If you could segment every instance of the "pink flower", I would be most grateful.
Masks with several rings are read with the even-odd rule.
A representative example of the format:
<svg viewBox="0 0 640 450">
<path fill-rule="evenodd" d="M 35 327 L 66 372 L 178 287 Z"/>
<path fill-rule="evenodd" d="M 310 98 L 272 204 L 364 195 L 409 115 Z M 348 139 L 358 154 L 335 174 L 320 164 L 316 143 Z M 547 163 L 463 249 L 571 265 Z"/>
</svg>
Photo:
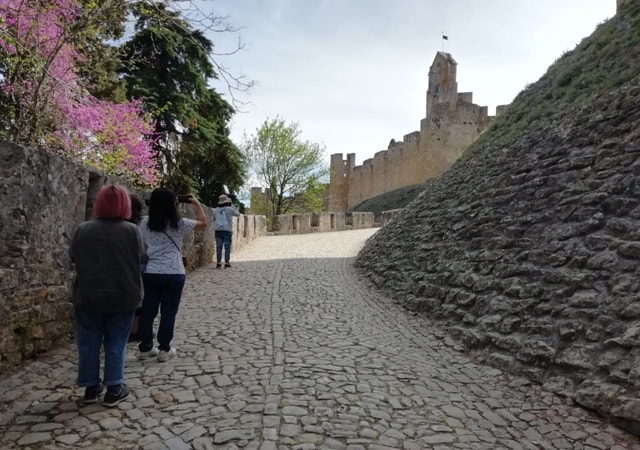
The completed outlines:
<svg viewBox="0 0 640 450">
<path fill-rule="evenodd" d="M 76 0 L 52 0 L 48 2 L 36 2 L 25 0 L 0 0 L 0 50 L 19 63 L 12 65 L 10 58 L 8 73 L 0 82 L 0 89 L 20 105 L 19 110 L 49 118 L 50 127 L 47 134 L 42 137 L 48 150 L 69 156 L 106 172 L 130 177 L 135 183 L 151 185 L 157 181 L 158 176 L 152 145 L 155 139 L 153 135 L 154 123 L 144 111 L 142 103 L 135 100 L 122 104 L 100 101 L 88 93 L 86 81 L 79 76 L 76 65 L 85 58 L 68 38 L 77 18 L 82 12 L 82 5 Z M 27 124 L 35 118 L 19 117 Z M 16 127 L 22 125 L 18 119 Z M 20 70 L 26 66 L 30 70 Z"/>
</svg>

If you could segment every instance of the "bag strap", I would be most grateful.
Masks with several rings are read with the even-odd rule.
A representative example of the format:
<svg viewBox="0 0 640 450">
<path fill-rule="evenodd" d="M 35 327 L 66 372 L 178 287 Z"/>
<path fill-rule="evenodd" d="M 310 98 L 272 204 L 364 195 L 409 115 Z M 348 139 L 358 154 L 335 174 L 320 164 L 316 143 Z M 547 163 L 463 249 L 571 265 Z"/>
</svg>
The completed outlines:
<svg viewBox="0 0 640 450">
<path fill-rule="evenodd" d="M 173 244 L 178 250 L 181 254 L 181 249 L 176 243 L 166 232 L 167 231 L 163 231 L 163 232 L 170 240 Z"/>
</svg>

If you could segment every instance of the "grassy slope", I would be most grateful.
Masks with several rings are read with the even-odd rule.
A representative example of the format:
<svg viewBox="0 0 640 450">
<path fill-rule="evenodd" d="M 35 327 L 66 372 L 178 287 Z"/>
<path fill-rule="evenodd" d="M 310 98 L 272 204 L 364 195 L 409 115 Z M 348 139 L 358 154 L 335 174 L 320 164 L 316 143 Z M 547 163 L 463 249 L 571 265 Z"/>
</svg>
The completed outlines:
<svg viewBox="0 0 640 450">
<path fill-rule="evenodd" d="M 550 120 L 557 121 L 557 126 L 562 128 L 562 119 L 572 110 L 588 109 L 594 99 L 614 89 L 623 87 L 638 75 L 636 61 L 640 61 L 640 24 L 631 18 L 640 15 L 640 1 L 632 1 L 623 6 L 618 18 L 601 24 L 592 35 L 584 39 L 574 50 L 567 52 L 555 61 L 539 81 L 528 86 L 518 95 L 506 113 L 498 117 L 473 145 L 460 158 L 465 159 L 474 149 L 487 146 L 498 147 L 506 144 L 525 131 L 542 130 Z M 417 197 L 424 186 L 417 185 L 403 188 L 372 198 L 354 207 L 351 211 L 371 211 L 376 213 L 404 207 Z M 616 109 L 623 109 L 629 105 L 624 103 L 633 101 L 633 95 L 627 94 L 617 103 L 611 104 L 609 110 L 603 110 L 601 114 L 615 114 Z"/>
</svg>

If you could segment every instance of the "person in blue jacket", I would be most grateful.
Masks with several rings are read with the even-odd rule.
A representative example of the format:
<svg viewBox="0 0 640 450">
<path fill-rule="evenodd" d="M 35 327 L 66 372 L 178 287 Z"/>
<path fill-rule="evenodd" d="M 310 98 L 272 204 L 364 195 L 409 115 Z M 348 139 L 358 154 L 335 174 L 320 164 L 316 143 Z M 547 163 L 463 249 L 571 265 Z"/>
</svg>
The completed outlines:
<svg viewBox="0 0 640 450">
<path fill-rule="evenodd" d="M 233 230 L 233 217 L 237 217 L 241 214 L 232 204 L 230 199 L 227 195 L 223 194 L 219 196 L 218 204 L 214 211 L 214 225 L 216 245 L 216 268 L 222 268 L 222 262 L 223 248 L 224 250 L 224 263 L 225 268 L 231 268 L 230 260 L 232 240 Z"/>
</svg>

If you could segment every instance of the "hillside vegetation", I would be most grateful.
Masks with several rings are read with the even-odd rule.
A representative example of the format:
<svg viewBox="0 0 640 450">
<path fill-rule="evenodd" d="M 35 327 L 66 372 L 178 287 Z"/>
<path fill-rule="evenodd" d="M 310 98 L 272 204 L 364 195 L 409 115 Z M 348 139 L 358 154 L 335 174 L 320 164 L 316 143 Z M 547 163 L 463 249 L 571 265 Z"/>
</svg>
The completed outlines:
<svg viewBox="0 0 640 450">
<path fill-rule="evenodd" d="M 525 376 L 601 414 L 640 436 L 640 179 L 640 0 L 631 0 L 613 18 L 599 26 L 573 50 L 562 55 L 538 81 L 528 86 L 447 173 L 425 185 L 418 197 L 366 244 L 355 263 L 362 274 L 397 302 L 437 320 L 482 360 L 502 370 Z"/>
<path fill-rule="evenodd" d="M 592 35 L 584 39 L 574 50 L 564 53 L 547 71 L 539 81 L 528 86 L 518 95 L 506 114 L 499 116 L 489 129 L 469 150 L 488 144 L 495 145 L 510 142 L 524 132 L 540 131 L 546 128 L 551 120 L 559 120 L 558 125 L 570 118 L 571 114 L 592 110 L 592 104 L 594 100 L 613 91 L 620 91 L 613 103 L 607 105 L 599 113 L 605 115 L 615 115 L 633 104 L 636 99 L 628 89 L 638 85 L 634 82 L 638 76 L 638 59 L 640 55 L 640 29 L 635 19 L 640 9 L 640 2 L 632 1 L 624 6 L 620 16 L 601 24 Z M 556 132 L 563 133 L 560 127 Z"/>
</svg>

